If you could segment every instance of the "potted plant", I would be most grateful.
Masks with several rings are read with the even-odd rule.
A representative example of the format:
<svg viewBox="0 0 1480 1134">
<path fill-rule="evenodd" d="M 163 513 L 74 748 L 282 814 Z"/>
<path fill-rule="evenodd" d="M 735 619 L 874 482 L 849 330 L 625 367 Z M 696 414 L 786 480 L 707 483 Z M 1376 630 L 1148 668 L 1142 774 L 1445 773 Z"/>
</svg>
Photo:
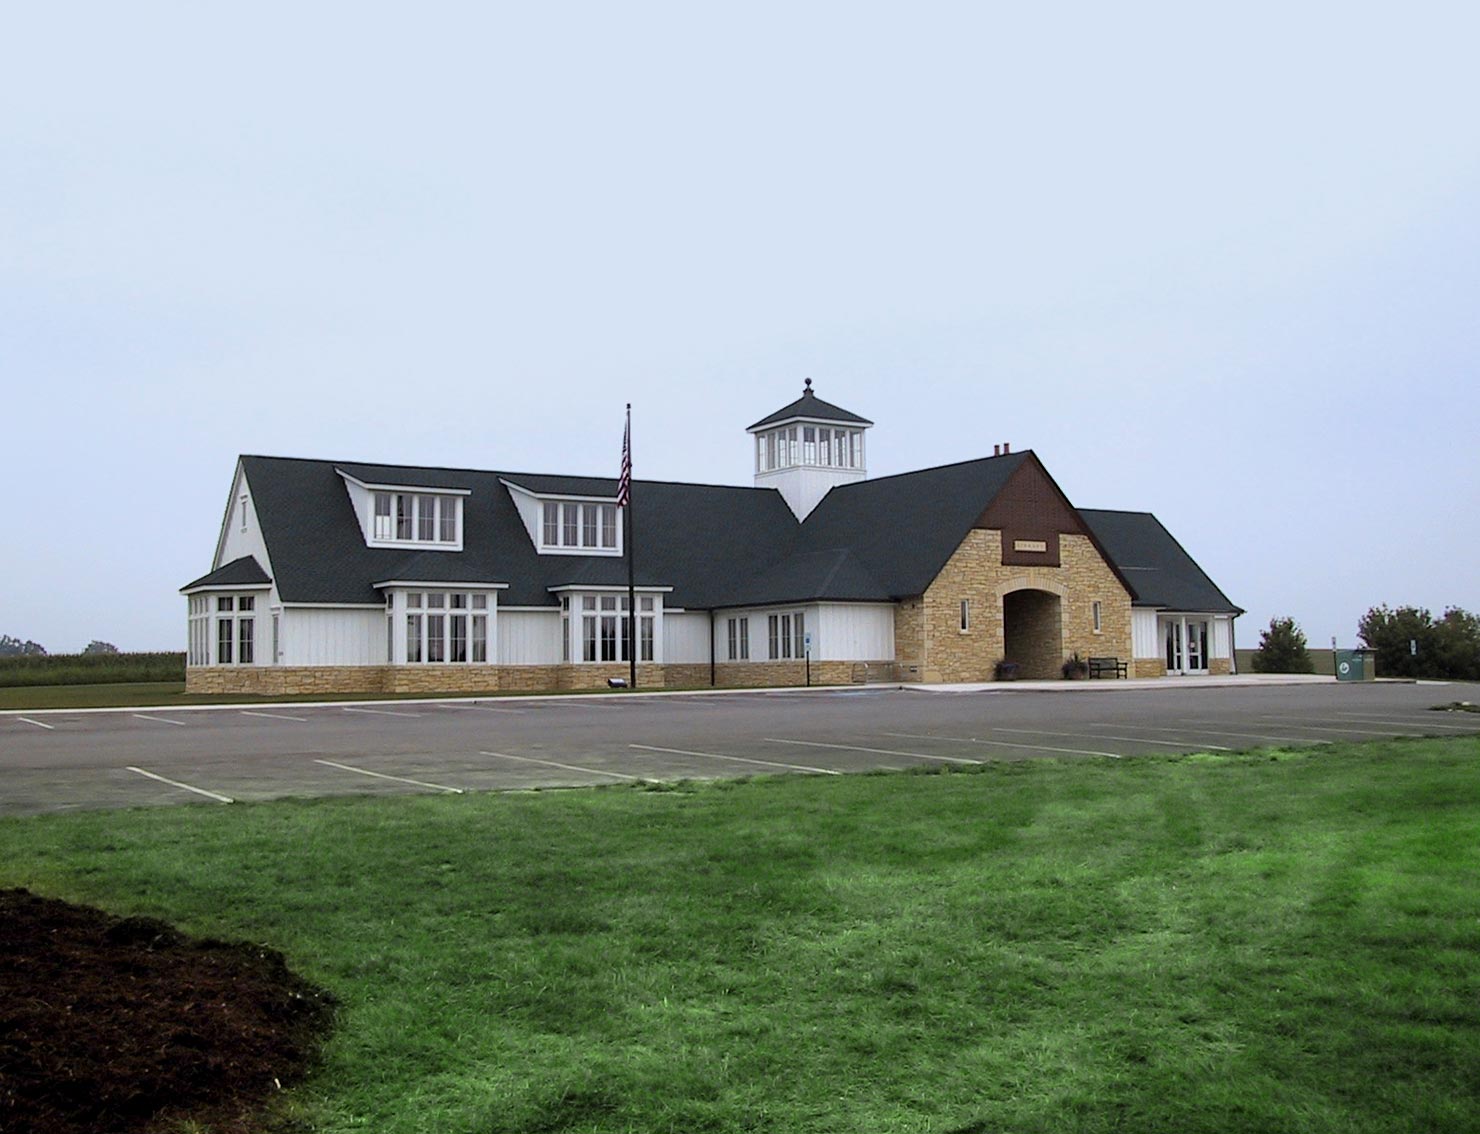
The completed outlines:
<svg viewBox="0 0 1480 1134">
<path fill-rule="evenodd" d="M 1081 680 L 1087 678 L 1089 670 L 1088 663 L 1081 659 L 1076 650 L 1070 658 L 1063 663 L 1061 670 L 1063 678 L 1067 680 Z"/>
<path fill-rule="evenodd" d="M 994 678 L 999 681 L 1011 681 L 1017 679 L 1020 667 L 1018 663 L 1003 658 L 994 665 Z"/>
</svg>

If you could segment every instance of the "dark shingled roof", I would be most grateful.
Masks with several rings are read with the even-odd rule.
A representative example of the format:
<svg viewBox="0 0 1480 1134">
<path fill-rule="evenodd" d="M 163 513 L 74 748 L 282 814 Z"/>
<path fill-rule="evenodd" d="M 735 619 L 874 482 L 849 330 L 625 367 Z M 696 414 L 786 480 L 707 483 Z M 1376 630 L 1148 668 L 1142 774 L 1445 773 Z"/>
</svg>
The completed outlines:
<svg viewBox="0 0 1480 1134">
<path fill-rule="evenodd" d="M 923 593 L 1014 473 L 1035 455 L 1025 451 L 834 487 L 800 525 L 777 490 L 641 480 L 633 483 L 637 585 L 671 587 L 664 606 L 703 609 L 817 601 L 896 601 Z M 285 602 L 382 605 L 376 584 L 391 582 L 508 584 L 499 594 L 500 607 L 555 606 L 551 587 L 626 585 L 626 560 L 611 556 L 538 554 L 507 483 L 544 495 L 615 497 L 616 479 L 247 456 L 242 460 L 280 596 Z M 1081 511 L 1083 518 L 1144 605 L 1210 612 L 1239 612 L 1151 515 L 1144 513 Z M 465 490 L 463 551 L 367 547 L 340 470 L 366 483 Z M 245 556 L 181 589 L 271 582 L 255 560 Z"/>
<path fill-rule="evenodd" d="M 748 431 L 754 431 L 767 426 L 799 418 L 806 418 L 869 426 L 873 423 L 862 417 L 840 408 L 819 398 L 813 393 L 808 379 L 803 395 L 791 404 L 765 417 L 751 426 Z"/>
<path fill-rule="evenodd" d="M 249 587 L 269 584 L 273 581 L 253 556 L 243 556 L 226 564 L 180 588 L 182 592 L 209 587 Z"/>
<path fill-rule="evenodd" d="M 1158 520 L 1150 513 L 1112 510 L 1078 509 L 1079 513 L 1133 586 L 1138 597 L 1135 605 L 1152 606 L 1175 611 L 1242 614 L 1243 610 L 1232 603 Z"/>
<path fill-rule="evenodd" d="M 810 551 L 847 548 L 865 573 L 878 582 L 882 592 L 873 597 L 892 600 L 923 594 L 984 510 L 1032 451 L 1014 453 L 864 481 L 833 488 L 807 517 L 802 527 L 803 546 Z"/>
</svg>

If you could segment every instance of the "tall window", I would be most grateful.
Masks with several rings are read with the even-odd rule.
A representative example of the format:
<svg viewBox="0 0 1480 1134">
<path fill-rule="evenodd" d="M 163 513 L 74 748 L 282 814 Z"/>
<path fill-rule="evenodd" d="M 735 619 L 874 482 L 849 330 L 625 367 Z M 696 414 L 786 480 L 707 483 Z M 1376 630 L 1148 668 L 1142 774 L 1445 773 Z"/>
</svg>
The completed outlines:
<svg viewBox="0 0 1480 1134">
<path fill-rule="evenodd" d="M 217 595 L 214 600 L 215 640 L 215 665 L 253 664 L 255 657 L 255 595 Z M 191 596 L 191 633 L 190 648 L 191 664 L 210 664 L 207 648 L 211 601 L 204 596 Z"/>
<path fill-rule="evenodd" d="M 376 491 L 373 503 L 372 539 L 416 543 L 457 543 L 460 503 L 458 496 L 384 492 Z"/>
<path fill-rule="evenodd" d="M 970 631 L 970 603 L 969 599 L 960 599 L 959 622 L 959 632 L 966 633 Z"/>
<path fill-rule="evenodd" d="M 749 646 L 748 617 L 728 618 L 728 660 L 749 660 Z"/>
<path fill-rule="evenodd" d="M 1093 633 L 1102 633 L 1102 609 L 1101 602 L 1097 600 L 1092 603 L 1092 611 Z"/>
<path fill-rule="evenodd" d="M 615 504 L 591 502 L 561 502 L 545 501 L 542 506 L 541 534 L 543 547 L 595 551 L 614 551 L 618 550 L 617 511 Z"/>
<path fill-rule="evenodd" d="M 405 659 L 408 664 L 424 663 L 447 664 L 487 663 L 489 659 L 489 602 L 487 593 L 447 592 L 408 592 L 406 596 L 406 644 Z"/>
<path fill-rule="evenodd" d="M 792 613 L 768 615 L 768 657 L 772 660 L 780 660 L 804 657 L 805 647 L 805 628 L 803 612 L 798 611 Z"/>
<path fill-rule="evenodd" d="M 584 662 L 630 662 L 632 647 L 628 622 L 629 603 L 627 595 L 602 594 L 580 596 L 580 659 Z M 639 596 L 637 616 L 638 660 L 646 663 L 655 660 L 656 623 L 657 609 L 653 596 Z M 562 628 L 568 644 L 570 630 L 566 599 L 562 597 Z"/>
</svg>

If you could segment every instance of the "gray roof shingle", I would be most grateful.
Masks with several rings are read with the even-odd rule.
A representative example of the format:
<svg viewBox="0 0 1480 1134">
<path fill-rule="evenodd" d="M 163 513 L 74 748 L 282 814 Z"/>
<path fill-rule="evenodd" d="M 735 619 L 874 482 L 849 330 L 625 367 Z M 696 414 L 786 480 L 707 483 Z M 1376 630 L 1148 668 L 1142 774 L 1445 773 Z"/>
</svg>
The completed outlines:
<svg viewBox="0 0 1480 1134">
<path fill-rule="evenodd" d="M 800 524 L 776 490 L 671 482 L 633 481 L 637 584 L 671 588 L 664 605 L 700 609 L 816 601 L 893 601 L 922 594 L 1014 472 L 1036 456 L 1026 451 L 836 486 Z M 375 584 L 394 580 L 433 583 L 503 583 L 499 606 L 553 606 L 556 586 L 625 586 L 627 563 L 617 556 L 539 555 L 504 481 L 544 494 L 614 498 L 616 479 L 253 456 L 242 457 L 281 599 L 287 602 L 382 605 Z M 1203 611 L 1238 611 L 1149 513 L 1079 512 L 1116 565 L 1126 571 L 1140 603 Z M 465 490 L 463 551 L 367 547 L 339 469 L 367 483 Z M 269 582 L 266 572 L 249 557 L 226 565 L 184 588 Z"/>
<path fill-rule="evenodd" d="M 1191 612 L 1243 614 L 1243 610 L 1232 603 L 1152 513 L 1079 508 L 1078 512 L 1134 587 L 1137 597 L 1135 605 Z"/>
<path fill-rule="evenodd" d="M 811 384 L 808 378 L 802 397 L 750 426 L 747 432 L 757 430 L 767 426 L 799 418 L 806 418 L 869 426 L 873 423 L 864 418 L 818 398 L 811 390 Z"/>
<path fill-rule="evenodd" d="M 267 585 L 272 582 L 271 578 L 253 556 L 244 556 L 225 564 L 179 589 L 183 592 L 211 587 L 246 587 Z"/>
</svg>

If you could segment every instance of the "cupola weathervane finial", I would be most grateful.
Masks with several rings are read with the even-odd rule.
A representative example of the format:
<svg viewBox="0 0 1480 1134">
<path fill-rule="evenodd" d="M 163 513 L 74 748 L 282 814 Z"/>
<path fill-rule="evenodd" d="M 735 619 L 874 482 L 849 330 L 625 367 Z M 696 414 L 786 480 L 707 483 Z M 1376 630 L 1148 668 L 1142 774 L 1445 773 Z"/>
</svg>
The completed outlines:
<svg viewBox="0 0 1480 1134">
<path fill-rule="evenodd" d="M 810 377 L 804 378 L 804 396 L 811 396 L 812 392 L 811 388 L 812 384 Z"/>
</svg>

